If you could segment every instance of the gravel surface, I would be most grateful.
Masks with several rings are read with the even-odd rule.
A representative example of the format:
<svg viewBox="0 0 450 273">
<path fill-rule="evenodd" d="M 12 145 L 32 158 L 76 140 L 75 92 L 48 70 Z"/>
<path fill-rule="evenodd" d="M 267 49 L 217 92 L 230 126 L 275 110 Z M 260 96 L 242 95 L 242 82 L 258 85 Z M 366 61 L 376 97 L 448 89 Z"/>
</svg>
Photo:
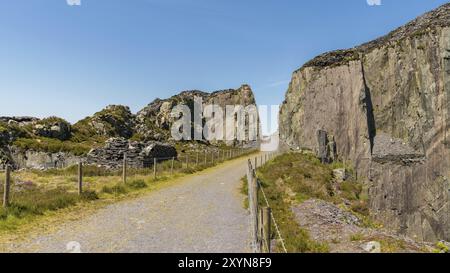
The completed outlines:
<svg viewBox="0 0 450 273">
<path fill-rule="evenodd" d="M 185 252 L 206 253 L 233 253 L 250 252 L 250 238 L 247 212 L 243 207 L 243 200 L 244 196 L 239 193 L 240 179 L 245 173 L 245 158 L 232 161 L 215 168 L 184 178 L 182 182 L 170 187 L 153 192 L 133 200 L 120 202 L 106 207 L 83 219 L 65 223 L 58 227 L 54 233 L 39 236 L 14 246 L 10 252 L 89 252 L 102 253 L 106 252 L 123 253 L 150 253 L 155 252 L 162 253 Z"/>
</svg>

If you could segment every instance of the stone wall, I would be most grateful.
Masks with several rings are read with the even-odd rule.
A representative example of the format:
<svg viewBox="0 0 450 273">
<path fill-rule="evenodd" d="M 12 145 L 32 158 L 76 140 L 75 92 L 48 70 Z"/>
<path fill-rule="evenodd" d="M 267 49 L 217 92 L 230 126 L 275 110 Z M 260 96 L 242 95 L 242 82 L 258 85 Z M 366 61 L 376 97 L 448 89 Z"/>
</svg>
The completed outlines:
<svg viewBox="0 0 450 273">
<path fill-rule="evenodd" d="M 173 157 L 177 158 L 177 151 L 173 146 L 158 142 L 138 142 L 132 141 L 122 138 L 111 138 L 106 143 L 104 147 L 91 150 L 87 156 L 87 163 L 110 168 L 120 168 L 123 164 L 124 155 L 126 152 L 127 163 L 130 167 L 139 168 L 147 167 L 153 164 L 153 158 L 165 159 L 167 160 Z"/>
</svg>

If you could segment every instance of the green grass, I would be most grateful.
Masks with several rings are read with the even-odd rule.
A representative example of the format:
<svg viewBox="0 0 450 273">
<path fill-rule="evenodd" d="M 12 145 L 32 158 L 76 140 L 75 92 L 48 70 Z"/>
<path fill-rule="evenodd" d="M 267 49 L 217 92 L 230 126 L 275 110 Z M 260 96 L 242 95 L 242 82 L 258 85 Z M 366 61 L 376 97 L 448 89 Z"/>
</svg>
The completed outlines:
<svg viewBox="0 0 450 273">
<path fill-rule="evenodd" d="M 249 208 L 248 191 L 248 181 L 246 176 L 241 179 L 242 185 L 240 189 L 241 195 L 242 193 L 245 197 L 244 202 L 244 208 L 247 209 Z"/>
<path fill-rule="evenodd" d="M 363 240 L 364 239 L 364 235 L 361 233 L 354 233 L 356 234 L 352 234 L 350 238 L 351 241 L 354 242 L 358 242 Z"/>
<path fill-rule="evenodd" d="M 57 139 L 41 137 L 36 138 L 19 138 L 14 141 L 13 145 L 23 150 L 27 150 L 40 151 L 52 153 L 63 152 L 69 152 L 75 155 L 84 155 L 88 153 L 93 146 L 93 143 L 78 143 L 70 141 L 62 141 Z"/>
<path fill-rule="evenodd" d="M 338 192 L 334 191 L 332 179 L 332 173 L 334 168 L 341 168 L 344 164 L 338 163 L 330 165 L 322 164 L 314 155 L 295 153 L 289 153 L 277 157 L 258 169 L 257 174 L 262 183 L 262 186 L 266 194 L 275 218 L 279 224 L 281 233 L 285 240 L 286 247 L 289 252 L 297 253 L 312 252 L 328 252 L 328 245 L 317 242 L 311 239 L 307 231 L 302 228 L 297 222 L 291 208 L 292 206 L 313 198 L 320 199 L 337 204 L 342 203 L 342 198 L 348 199 L 351 203 L 351 209 L 354 209 L 358 214 L 364 215 L 368 213 L 367 205 L 363 198 L 363 189 L 361 184 L 356 181 L 350 181 L 342 183 Z M 246 179 L 243 179 L 242 193 L 247 195 L 247 190 Z M 260 197 L 260 206 L 266 206 L 265 201 Z"/>
<path fill-rule="evenodd" d="M 95 200 L 99 198 L 95 192 L 91 191 L 85 191 L 81 196 L 66 189 L 62 188 L 58 188 L 49 190 L 45 190 L 40 188 L 18 192 L 14 192 L 11 197 L 12 202 L 10 204 L 8 208 L 0 208 L 0 229 L 14 229 L 15 223 L 19 220 L 27 219 L 31 217 L 45 214 L 46 212 L 59 210 L 76 204 L 82 202 Z"/>
<path fill-rule="evenodd" d="M 128 181 L 125 184 L 122 182 L 117 183 L 111 186 L 105 185 L 101 190 L 102 193 L 116 195 L 122 195 L 126 194 L 131 191 L 134 191 L 147 188 L 148 186 L 147 182 L 144 181 L 144 179 L 132 179 L 134 180 Z"/>
<path fill-rule="evenodd" d="M 127 189 L 126 186 L 123 185 L 118 183 L 118 184 L 111 186 L 104 186 L 101 191 L 102 193 L 118 195 L 125 194 L 127 193 Z"/>
<path fill-rule="evenodd" d="M 441 253 L 450 253 L 449 248 L 446 244 L 442 242 L 438 242 L 437 244 L 436 242 L 436 251 L 434 252 Z"/>
<path fill-rule="evenodd" d="M 275 218 L 278 224 L 285 243 L 286 248 L 289 253 L 324 253 L 328 252 L 328 245 L 319 243 L 311 239 L 308 232 L 304 229 L 295 221 L 295 217 L 291 209 L 291 204 L 285 201 L 286 195 L 282 192 L 277 190 L 274 184 L 265 182 L 263 185 L 264 190 L 266 194 L 271 208 Z M 281 245 L 278 243 L 277 248 L 278 252 L 282 252 Z M 264 201 L 260 199 L 260 206 L 266 206 Z M 277 235 L 273 231 L 272 238 L 277 238 Z"/>
<path fill-rule="evenodd" d="M 142 179 L 136 179 L 138 180 L 133 180 L 129 182 L 127 182 L 127 186 L 131 188 L 136 190 L 141 189 L 148 187 L 147 183 Z"/>
</svg>

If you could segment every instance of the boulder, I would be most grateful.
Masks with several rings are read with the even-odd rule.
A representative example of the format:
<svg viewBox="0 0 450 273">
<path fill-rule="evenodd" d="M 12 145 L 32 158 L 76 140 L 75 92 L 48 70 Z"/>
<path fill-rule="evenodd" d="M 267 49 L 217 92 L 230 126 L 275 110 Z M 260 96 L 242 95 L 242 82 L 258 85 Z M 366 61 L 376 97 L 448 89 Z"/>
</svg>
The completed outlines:
<svg viewBox="0 0 450 273">
<path fill-rule="evenodd" d="M 363 250 L 369 253 L 380 253 L 382 252 L 381 245 L 380 243 L 375 241 L 371 241 L 371 242 L 366 243 L 361 246 Z"/>
<path fill-rule="evenodd" d="M 38 136 L 58 139 L 63 141 L 68 140 L 71 136 L 71 124 L 66 121 L 60 118 L 54 117 L 50 117 L 36 122 L 33 126 L 33 133 Z"/>
<path fill-rule="evenodd" d="M 348 172 L 345 168 L 340 168 L 338 169 L 334 169 L 333 172 L 333 181 L 338 184 L 340 184 L 350 178 L 350 174 Z"/>
</svg>

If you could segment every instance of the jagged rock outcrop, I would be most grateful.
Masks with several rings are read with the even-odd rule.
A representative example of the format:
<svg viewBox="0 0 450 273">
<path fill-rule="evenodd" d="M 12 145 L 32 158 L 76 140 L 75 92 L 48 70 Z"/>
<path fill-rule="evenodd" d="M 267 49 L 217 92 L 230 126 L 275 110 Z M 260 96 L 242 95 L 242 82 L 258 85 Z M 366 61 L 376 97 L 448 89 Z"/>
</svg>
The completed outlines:
<svg viewBox="0 0 450 273">
<path fill-rule="evenodd" d="M 124 138 L 112 138 L 107 141 L 105 146 L 101 148 L 97 148 L 90 151 L 87 157 L 87 163 L 109 168 L 120 168 L 123 163 L 124 154 L 126 153 L 127 163 L 130 167 L 139 168 L 152 166 L 154 158 L 158 158 L 158 161 L 171 159 L 177 157 L 177 151 L 173 146 L 158 142 L 143 142 L 131 141 Z"/>
<path fill-rule="evenodd" d="M 208 93 L 196 90 L 190 91 L 185 91 L 168 99 L 163 100 L 157 99 L 137 113 L 136 118 L 136 131 L 144 140 L 158 140 L 171 138 L 170 134 L 170 130 L 174 120 L 171 116 L 172 109 L 177 105 L 183 104 L 188 106 L 191 110 L 192 115 L 194 112 L 194 97 L 201 97 L 204 105 L 212 105 L 212 104 L 221 106 L 224 111 L 227 105 L 240 105 L 244 106 L 252 105 L 256 105 L 255 97 L 249 85 L 243 85 L 237 89 L 230 89 L 217 91 L 212 93 Z"/>
<path fill-rule="evenodd" d="M 0 146 L 7 144 L 12 141 L 16 139 L 16 138 L 29 136 L 31 133 L 27 131 L 26 127 L 28 127 L 40 120 L 32 117 L 0 117 Z"/>
<path fill-rule="evenodd" d="M 63 119 L 56 117 L 50 117 L 32 123 L 32 127 L 33 133 L 37 136 L 52 138 L 58 139 L 63 141 L 68 140 L 71 136 L 71 124 Z"/>
<path fill-rule="evenodd" d="M 0 117 L 0 142 L 6 143 L 20 137 L 43 137 L 59 139 L 63 141 L 68 140 L 71 136 L 71 124 L 63 119 L 55 116 L 42 119 L 24 116 L 25 117 Z"/>
<path fill-rule="evenodd" d="M 450 159 L 450 117 L 450 3 L 445 5 L 374 41 L 348 50 L 342 50 L 324 54 L 307 63 L 294 73 L 280 112 L 280 139 L 290 148 L 305 148 L 318 151 L 317 133 L 322 130 L 334 136 L 339 157 L 344 160 L 353 162 L 359 178 L 365 180 L 369 189 L 370 205 L 375 217 L 401 233 L 429 241 L 440 239 L 450 240 L 450 203 L 449 199 Z"/>
<path fill-rule="evenodd" d="M 136 126 L 136 131 L 139 135 L 139 136 L 145 140 L 155 140 L 170 139 L 170 130 L 171 126 L 175 120 L 171 116 L 172 109 L 176 106 L 182 104 L 186 105 L 193 109 L 194 105 L 194 97 L 204 97 L 208 96 L 208 93 L 196 90 L 192 91 L 185 91 L 168 99 L 162 100 L 158 98 L 145 107 L 137 113 L 136 118 L 137 123 Z"/>
<path fill-rule="evenodd" d="M 30 124 L 40 120 L 38 118 L 26 116 L 16 116 L 14 117 L 0 117 L 0 122 L 11 123 L 19 124 L 24 125 Z"/>
</svg>

